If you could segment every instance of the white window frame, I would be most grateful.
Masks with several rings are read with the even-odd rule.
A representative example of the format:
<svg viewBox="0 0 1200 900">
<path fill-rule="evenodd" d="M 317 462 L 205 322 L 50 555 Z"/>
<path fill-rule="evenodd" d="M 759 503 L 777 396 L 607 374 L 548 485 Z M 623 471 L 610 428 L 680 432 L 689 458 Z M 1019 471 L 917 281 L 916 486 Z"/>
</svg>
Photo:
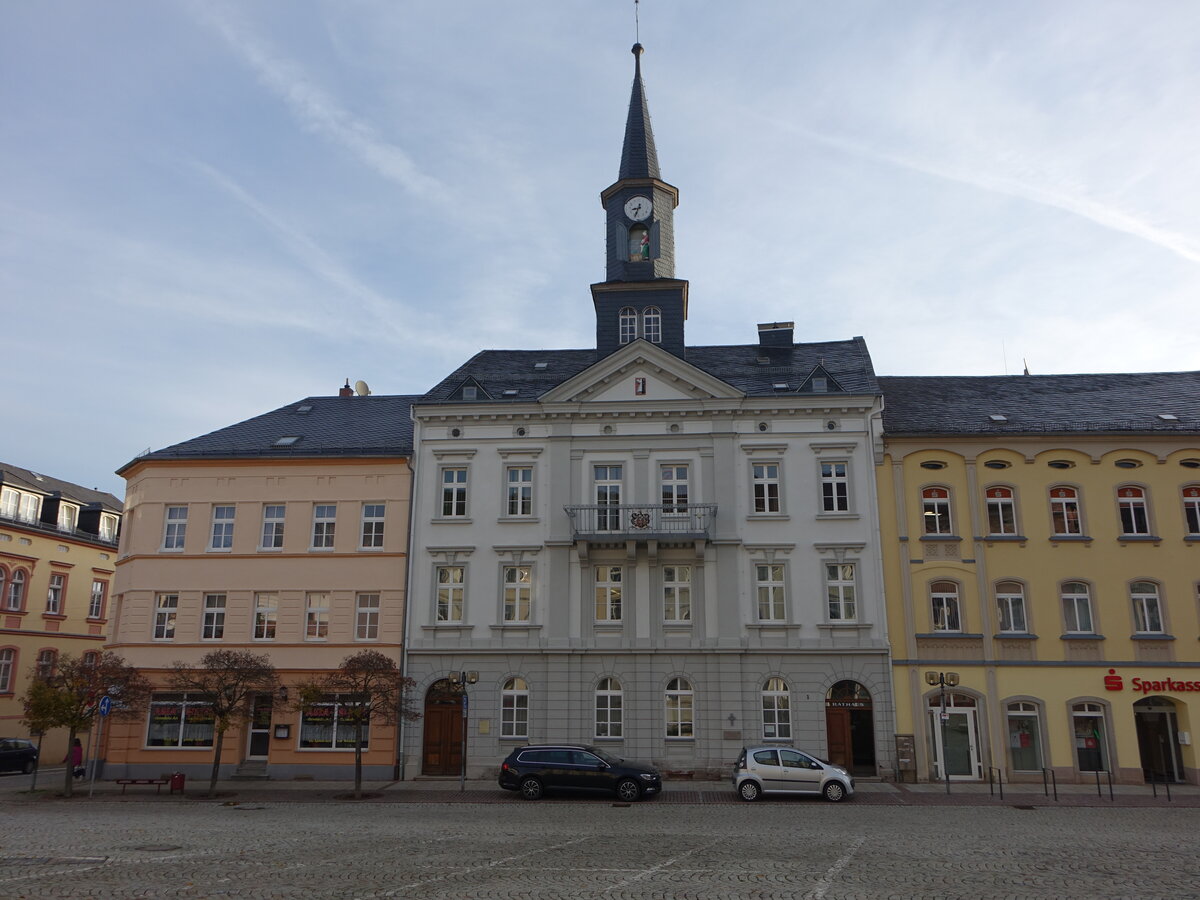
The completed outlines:
<svg viewBox="0 0 1200 900">
<path fill-rule="evenodd" d="M 67 582 L 67 576 L 62 573 L 51 573 L 49 578 L 45 611 L 45 615 L 59 616 L 64 615 L 63 606 Z"/>
<path fill-rule="evenodd" d="M 1194 485 L 1187 485 L 1180 491 L 1183 504 L 1185 531 L 1187 535 L 1193 537 L 1200 536 L 1200 486 Z"/>
<path fill-rule="evenodd" d="M 1082 508 L 1079 489 L 1068 485 L 1055 485 L 1048 490 L 1051 510 L 1051 527 L 1053 536 L 1083 536 L 1083 523 Z"/>
<path fill-rule="evenodd" d="M 377 592 L 361 592 L 356 594 L 355 641 L 377 641 L 379 637 L 379 624 L 381 605 L 381 595 Z"/>
<path fill-rule="evenodd" d="M 331 550 L 335 548 L 337 503 L 314 503 L 311 536 L 311 550 Z"/>
<path fill-rule="evenodd" d="M 659 469 L 660 495 L 663 515 L 687 515 L 690 495 L 690 466 L 685 463 L 660 463 Z"/>
<path fill-rule="evenodd" d="M 638 330 L 638 316 L 636 310 L 632 307 L 622 307 L 618 314 L 618 340 L 620 345 L 628 344 L 637 338 Z"/>
<path fill-rule="evenodd" d="M 188 505 L 167 505 L 164 511 L 164 530 L 162 550 L 172 552 L 183 552 L 185 543 L 187 527 Z"/>
<path fill-rule="evenodd" d="M 857 590 L 857 564 L 853 562 L 824 562 L 826 597 L 826 613 L 829 622 L 846 623 L 857 622 L 858 617 Z"/>
<path fill-rule="evenodd" d="M 662 315 L 660 307 L 651 306 L 644 309 L 641 315 L 642 337 L 649 342 L 655 344 L 661 344 L 663 331 L 662 326 Z"/>
<path fill-rule="evenodd" d="M 756 621 L 763 623 L 782 623 L 787 621 L 787 594 L 786 587 L 787 573 L 785 564 L 774 562 L 754 562 L 754 576 Z"/>
<path fill-rule="evenodd" d="M 386 504 L 382 501 L 363 502 L 361 509 L 361 532 L 360 549 L 382 550 L 384 547 Z"/>
<path fill-rule="evenodd" d="M 593 497 L 597 506 L 596 527 L 598 531 L 620 531 L 624 527 L 619 509 L 604 509 L 604 507 L 619 507 L 622 502 L 624 465 L 599 463 L 592 466 Z"/>
<path fill-rule="evenodd" d="M 470 468 L 464 465 L 440 466 L 439 471 L 440 499 L 439 504 L 439 519 L 466 519 L 469 514 L 469 500 Z"/>
<path fill-rule="evenodd" d="M 779 515 L 783 513 L 782 496 L 782 462 L 777 460 L 769 461 L 752 460 L 750 464 L 752 490 L 751 495 L 751 513 L 758 516 Z"/>
<path fill-rule="evenodd" d="M 514 464 L 505 466 L 505 493 L 504 502 L 505 516 L 509 518 L 528 518 L 533 516 L 533 495 L 534 467 L 529 464 Z"/>
<path fill-rule="evenodd" d="M 215 504 L 212 508 L 212 519 L 209 548 L 212 551 L 231 551 L 233 546 L 234 528 L 236 513 L 236 507 L 231 504 Z"/>
<path fill-rule="evenodd" d="M 929 591 L 932 631 L 942 633 L 962 633 L 964 629 L 963 625 L 960 586 L 954 581 L 938 581 L 930 584 Z"/>
<path fill-rule="evenodd" d="M 304 640 L 308 642 L 326 642 L 329 638 L 329 630 L 331 603 L 330 593 L 326 591 L 305 592 L 305 623 Z"/>
<path fill-rule="evenodd" d="M 214 746 L 215 734 L 215 721 L 198 724 L 188 724 L 188 710 L 197 707 L 211 707 L 211 702 L 196 694 L 178 693 L 164 693 L 152 695 L 148 709 L 144 748 L 151 750 L 209 750 Z M 180 709 L 176 742 L 171 744 L 151 744 L 151 729 L 154 725 L 154 707 L 157 704 L 179 705 Z M 207 741 L 197 739 L 207 732 Z M 193 742 L 185 743 L 185 739 Z"/>
<path fill-rule="evenodd" d="M 204 593 L 202 610 L 203 614 L 201 636 L 201 641 L 218 641 L 223 640 L 227 607 L 227 597 L 226 593 Z"/>
<path fill-rule="evenodd" d="M 952 493 L 948 487 L 937 485 L 924 488 L 921 493 L 922 530 L 925 535 L 943 536 L 955 534 L 952 513 Z"/>
<path fill-rule="evenodd" d="M 467 581 L 466 565 L 437 565 L 434 571 L 434 619 L 437 624 L 460 625 L 465 621 L 465 612 Z M 455 581 L 455 572 L 458 576 Z"/>
<path fill-rule="evenodd" d="M 19 492 L 19 503 L 20 505 L 17 518 L 25 522 L 32 523 L 36 523 L 40 521 L 42 501 L 42 497 L 38 495 L 29 493 Z"/>
<path fill-rule="evenodd" d="M 307 709 L 301 711 L 296 749 L 301 752 L 354 752 L 355 748 L 354 736 L 356 727 L 353 722 L 341 725 L 341 708 L 359 705 L 356 699 L 350 695 L 340 694 L 330 694 L 322 697 L 319 701 L 309 704 Z M 329 746 L 304 746 L 305 740 L 312 741 L 306 728 L 317 727 L 312 724 L 312 710 L 325 707 L 330 707 L 329 723 L 330 735 Z M 362 748 L 365 753 L 369 749 L 371 723 L 369 718 L 362 725 Z M 347 736 L 343 739 L 340 733 L 344 730 Z"/>
<path fill-rule="evenodd" d="M 606 676 L 598 681 L 594 696 L 594 737 L 599 740 L 618 739 L 623 738 L 623 691 L 620 680 L 612 676 Z"/>
<path fill-rule="evenodd" d="M 107 599 L 108 582 L 100 579 L 93 579 L 89 599 L 87 619 L 99 620 L 104 617 L 106 599 Z"/>
<path fill-rule="evenodd" d="M 276 640 L 278 626 L 279 602 L 278 594 L 271 592 L 256 592 L 254 596 L 255 607 L 252 623 L 252 640 L 259 642 L 267 642 Z"/>
<path fill-rule="evenodd" d="M 506 565 L 502 567 L 502 622 L 507 625 L 529 624 L 532 620 L 533 612 L 533 566 L 525 564 L 520 565 Z"/>
<path fill-rule="evenodd" d="M 117 516 L 105 513 L 100 516 L 98 531 L 99 538 L 107 542 L 111 542 L 116 541 L 119 521 Z"/>
<path fill-rule="evenodd" d="M 1091 635 L 1096 634 L 1094 612 L 1092 603 L 1090 586 L 1086 582 L 1068 581 L 1060 585 L 1059 593 L 1065 631 L 1068 634 L 1082 634 Z M 1080 616 L 1080 610 L 1085 611 L 1087 620 L 1085 629 Z M 1084 590 L 1067 590 L 1069 585 L 1080 585 Z"/>
<path fill-rule="evenodd" d="M 1003 485 L 994 485 L 985 489 L 985 501 L 989 535 L 1014 536 L 1019 533 L 1015 502 L 1015 491 L 1010 487 Z"/>
<path fill-rule="evenodd" d="M 501 693 L 501 739 L 527 739 L 529 731 L 529 690 L 527 681 L 517 675 L 505 680 Z"/>
<path fill-rule="evenodd" d="M 792 737 L 790 714 L 790 691 L 787 683 L 782 677 L 772 676 L 763 683 L 761 694 L 761 704 L 763 720 L 763 739 L 770 741 L 790 741 Z"/>
<path fill-rule="evenodd" d="M 664 694 L 665 738 L 669 741 L 695 740 L 695 692 L 691 682 L 683 677 L 674 677 L 668 681 Z"/>
<path fill-rule="evenodd" d="M 1040 707 L 1036 704 L 1029 701 L 1015 701 L 1006 704 L 1006 736 L 1009 747 L 1009 763 L 1013 771 L 1024 771 L 1040 772 L 1045 758 L 1044 754 L 1045 748 L 1042 739 L 1042 720 Z M 1016 749 L 1011 744 L 1013 732 L 1012 723 L 1014 719 L 1030 719 L 1034 719 L 1034 730 L 1032 734 L 1036 746 L 1038 758 L 1038 766 L 1031 769 L 1022 769 L 1018 768 L 1013 758 L 1012 750 Z"/>
<path fill-rule="evenodd" d="M 22 568 L 15 568 L 10 572 L 8 588 L 5 598 L 5 610 L 9 612 L 19 612 L 25 609 L 26 593 L 26 588 L 28 581 L 28 574 Z"/>
<path fill-rule="evenodd" d="M 1160 635 L 1166 633 L 1163 605 L 1161 599 L 1159 587 L 1156 583 L 1148 581 L 1137 581 L 1130 584 L 1130 594 L 1133 610 L 1135 633 L 1139 635 Z"/>
<path fill-rule="evenodd" d="M 178 615 L 179 595 L 175 593 L 162 593 L 155 596 L 154 619 L 152 637 L 154 641 L 174 641 Z"/>
<path fill-rule="evenodd" d="M 692 618 L 692 577 L 693 569 L 691 565 L 663 564 L 662 572 L 663 620 L 665 624 L 678 625 L 690 625 Z"/>
<path fill-rule="evenodd" d="M 624 566 L 607 564 L 594 566 L 594 621 L 598 624 L 621 624 L 623 612 L 622 606 L 623 600 Z"/>
<path fill-rule="evenodd" d="M 0 516 L 9 519 L 16 520 L 18 516 L 20 504 L 20 493 L 13 488 L 3 487 L 0 491 Z"/>
<path fill-rule="evenodd" d="M 8 694 L 12 692 L 13 683 L 13 674 L 15 669 L 16 655 L 17 651 L 13 648 L 4 648 L 0 650 L 0 694 Z"/>
<path fill-rule="evenodd" d="M 277 504 L 264 504 L 263 509 L 260 549 L 266 551 L 277 552 L 283 550 L 285 535 L 286 511 L 286 504 L 281 503 Z"/>
<path fill-rule="evenodd" d="M 995 589 L 998 634 L 1029 634 L 1028 613 L 1023 585 L 1018 581 L 1007 580 L 996 582 Z"/>
<path fill-rule="evenodd" d="M 826 514 L 850 513 L 850 489 L 849 462 L 842 460 L 823 460 L 818 463 L 821 486 L 821 511 Z"/>
<path fill-rule="evenodd" d="M 57 528 L 61 531 L 67 533 L 73 533 L 76 528 L 78 520 L 78 507 L 70 504 L 60 502 L 58 513 Z"/>
<path fill-rule="evenodd" d="M 1137 485 L 1122 485 L 1117 491 L 1120 531 L 1121 537 L 1138 536 L 1147 536 L 1152 534 L 1147 488 Z"/>
</svg>

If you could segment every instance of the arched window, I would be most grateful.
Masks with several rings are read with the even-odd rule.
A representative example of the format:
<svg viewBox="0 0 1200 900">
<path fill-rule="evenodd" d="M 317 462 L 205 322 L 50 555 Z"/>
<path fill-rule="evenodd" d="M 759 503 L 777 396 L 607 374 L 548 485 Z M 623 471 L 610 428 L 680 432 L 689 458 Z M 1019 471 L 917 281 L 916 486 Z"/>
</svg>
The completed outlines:
<svg viewBox="0 0 1200 900">
<path fill-rule="evenodd" d="M 986 494 L 989 534 L 994 535 L 1017 535 L 1014 495 L 1013 489 L 1006 487 L 991 487 L 986 490 Z"/>
<path fill-rule="evenodd" d="M 1192 536 L 1200 536 L 1200 486 L 1190 485 L 1183 488 L 1182 495 L 1187 533 Z"/>
<path fill-rule="evenodd" d="M 1084 634 L 1095 634 L 1089 588 L 1087 584 L 1080 582 L 1066 582 L 1062 584 L 1061 593 L 1065 629 L 1067 633 Z"/>
<path fill-rule="evenodd" d="M 642 335 L 646 341 L 657 344 L 662 342 L 662 318 L 660 309 L 656 307 L 647 307 L 642 314 Z"/>
<path fill-rule="evenodd" d="M 87 651 L 82 656 L 82 662 L 85 667 L 92 668 L 96 667 L 99 663 L 100 659 L 100 653 L 97 651 Z"/>
<path fill-rule="evenodd" d="M 1122 535 L 1148 535 L 1150 531 L 1148 523 L 1148 512 L 1146 494 L 1145 489 L 1135 486 L 1123 486 L 1118 491 L 1118 503 Z"/>
<path fill-rule="evenodd" d="M 762 688 L 763 730 L 764 740 L 791 740 L 790 709 L 790 696 L 787 683 L 780 677 L 772 677 L 767 679 Z"/>
<path fill-rule="evenodd" d="M 56 650 L 52 649 L 44 649 L 38 652 L 36 663 L 36 674 L 38 678 L 44 680 L 48 679 L 53 675 L 56 668 L 58 655 Z"/>
<path fill-rule="evenodd" d="M 623 738 L 623 694 L 620 682 L 616 678 L 607 677 L 600 679 L 595 692 L 595 738 Z"/>
<path fill-rule="evenodd" d="M 2 649 L 0 652 L 0 694 L 12 693 L 12 677 L 14 669 L 16 656 L 16 651 L 12 649 Z"/>
<path fill-rule="evenodd" d="M 6 600 L 7 598 L 6 592 L 8 575 L 7 569 L 0 565 L 0 600 Z"/>
<path fill-rule="evenodd" d="M 668 683 L 665 695 L 666 735 L 667 739 L 694 739 L 694 693 L 690 682 L 683 678 L 673 678 Z"/>
<path fill-rule="evenodd" d="M 995 590 L 996 596 L 999 631 L 1003 633 L 1028 633 L 1028 628 L 1023 587 L 1020 583 L 1011 581 L 1004 581 L 996 584 Z"/>
<path fill-rule="evenodd" d="M 1104 710 L 1100 704 L 1092 702 L 1074 704 L 1072 708 L 1073 729 L 1078 769 L 1082 772 L 1108 771 Z"/>
<path fill-rule="evenodd" d="M 1034 703 L 1022 701 L 1008 704 L 1007 717 L 1008 745 L 1010 749 L 1011 764 L 1014 771 L 1040 771 L 1043 765 L 1041 747 L 1039 713 L 1038 708 Z"/>
<path fill-rule="evenodd" d="M 15 569 L 12 574 L 8 591 L 6 608 L 10 611 L 19 611 L 24 608 L 25 586 L 26 576 L 24 570 L 20 569 Z"/>
<path fill-rule="evenodd" d="M 618 319 L 619 331 L 619 343 L 624 344 L 629 343 L 636 339 L 637 335 L 637 312 L 631 307 L 625 307 L 620 310 Z"/>
<path fill-rule="evenodd" d="M 962 631 L 958 584 L 944 580 L 930 584 L 930 590 L 933 630 L 937 631 L 958 632 Z"/>
<path fill-rule="evenodd" d="M 648 261 L 650 257 L 650 240 L 649 229 L 643 225 L 634 225 L 629 232 L 629 260 L 633 262 Z"/>
<path fill-rule="evenodd" d="M 922 495 L 923 530 L 925 534 L 949 535 L 953 533 L 952 528 L 950 500 L 950 493 L 948 489 L 943 487 L 931 487 L 923 490 Z"/>
<path fill-rule="evenodd" d="M 1135 625 L 1135 632 L 1141 634 L 1164 634 L 1163 619 L 1158 587 L 1155 583 L 1146 581 L 1139 581 L 1131 584 L 1130 589 Z"/>
<path fill-rule="evenodd" d="M 1074 488 L 1061 486 L 1050 489 L 1050 499 L 1053 534 L 1058 535 L 1082 535 L 1082 529 L 1078 491 Z"/>
<path fill-rule="evenodd" d="M 506 681 L 502 690 L 502 737 L 528 737 L 528 686 L 525 680 L 517 676 Z"/>
</svg>

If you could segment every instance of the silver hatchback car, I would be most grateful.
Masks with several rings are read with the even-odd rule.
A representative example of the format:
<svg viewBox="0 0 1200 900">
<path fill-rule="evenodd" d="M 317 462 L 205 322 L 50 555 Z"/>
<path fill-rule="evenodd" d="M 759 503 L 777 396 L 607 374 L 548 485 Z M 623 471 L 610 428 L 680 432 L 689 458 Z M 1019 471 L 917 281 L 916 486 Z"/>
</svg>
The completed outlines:
<svg viewBox="0 0 1200 900">
<path fill-rule="evenodd" d="M 772 746 L 743 748 L 734 768 L 732 782 L 740 797 L 747 801 L 754 801 L 764 793 L 820 794 L 828 801 L 837 802 L 854 795 L 854 780 L 847 770 L 791 748 Z"/>
</svg>

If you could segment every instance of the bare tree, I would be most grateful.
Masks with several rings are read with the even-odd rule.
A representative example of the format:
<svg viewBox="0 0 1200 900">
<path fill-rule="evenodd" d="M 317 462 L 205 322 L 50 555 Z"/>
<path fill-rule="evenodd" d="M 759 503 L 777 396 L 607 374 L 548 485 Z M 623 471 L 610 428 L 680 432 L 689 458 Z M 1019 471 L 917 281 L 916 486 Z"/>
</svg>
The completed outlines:
<svg viewBox="0 0 1200 900">
<path fill-rule="evenodd" d="M 145 702 L 150 692 L 150 684 L 118 654 L 106 651 L 98 655 L 88 654 L 79 658 L 64 653 L 49 672 L 35 666 L 29 688 L 24 698 L 24 720 L 32 730 L 43 731 L 62 726 L 68 729 L 68 748 L 73 746 L 77 733 L 91 729 L 97 717 L 101 699 L 106 696 L 112 699 L 111 716 L 115 718 L 136 718 L 144 713 Z M 73 794 L 73 766 L 67 764 L 64 779 L 64 794 L 69 797 Z"/>
<path fill-rule="evenodd" d="M 253 696 L 262 693 L 273 693 L 277 684 L 276 671 L 268 656 L 242 650 L 218 649 L 205 654 L 197 664 L 175 662 L 168 673 L 168 683 L 173 690 L 202 696 L 210 705 L 214 727 L 214 753 L 208 794 L 211 798 L 216 792 L 225 733 L 234 723 L 247 720 L 252 713 L 251 706 Z"/>
<path fill-rule="evenodd" d="M 396 724 L 399 719 L 414 720 L 421 716 L 412 709 L 410 694 L 414 681 L 402 675 L 395 661 L 377 650 L 363 650 L 344 659 L 339 668 L 300 685 L 298 705 L 302 712 L 308 712 L 318 705 L 336 703 L 338 726 L 348 725 L 353 728 L 355 756 L 354 798 L 362 797 L 362 754 L 364 739 L 372 722 L 381 725 Z"/>
</svg>

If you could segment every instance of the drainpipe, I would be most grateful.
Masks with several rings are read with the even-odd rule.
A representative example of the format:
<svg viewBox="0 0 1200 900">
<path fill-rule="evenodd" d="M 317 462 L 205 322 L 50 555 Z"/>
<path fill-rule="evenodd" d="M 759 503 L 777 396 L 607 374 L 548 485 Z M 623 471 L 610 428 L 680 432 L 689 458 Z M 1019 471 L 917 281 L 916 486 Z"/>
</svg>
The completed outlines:
<svg viewBox="0 0 1200 900">
<path fill-rule="evenodd" d="M 404 582 L 404 619 L 403 642 L 401 650 L 401 677 L 407 679 L 409 668 L 408 653 L 410 629 L 410 593 L 417 486 L 415 460 L 418 442 L 417 434 L 418 423 L 410 405 L 410 418 L 413 422 L 413 446 L 407 464 L 410 475 L 410 495 L 408 515 L 408 529 L 406 539 L 405 577 Z M 404 744 L 405 734 L 405 719 L 401 710 L 397 720 L 397 737 L 396 758 L 393 774 L 393 781 L 405 781 L 406 767 L 406 756 Z"/>
</svg>

